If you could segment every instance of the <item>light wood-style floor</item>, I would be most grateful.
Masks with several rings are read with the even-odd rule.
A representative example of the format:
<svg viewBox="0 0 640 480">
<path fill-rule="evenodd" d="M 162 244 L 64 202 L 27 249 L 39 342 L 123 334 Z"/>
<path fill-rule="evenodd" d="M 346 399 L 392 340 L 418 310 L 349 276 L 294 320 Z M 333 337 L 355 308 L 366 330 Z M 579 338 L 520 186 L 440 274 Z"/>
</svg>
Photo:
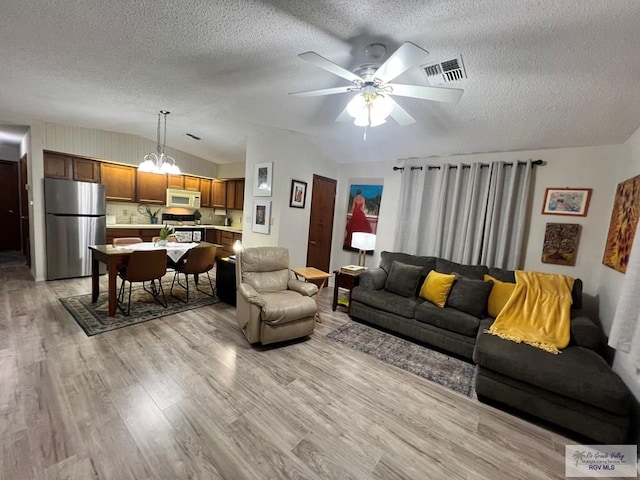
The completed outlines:
<svg viewBox="0 0 640 480">
<path fill-rule="evenodd" d="M 576 442 L 487 405 L 455 393 L 326 338 L 327 333 L 349 319 L 343 310 L 331 313 L 331 288 L 324 289 L 322 302 L 323 321 L 308 340 L 273 348 L 249 347 L 235 321 L 235 309 L 222 303 L 88 338 L 58 301 L 58 297 L 90 292 L 89 278 L 33 283 L 24 267 L 0 267 L 0 478 L 10 480 L 33 479 L 303 479 L 564 479 L 564 444 Z"/>
</svg>

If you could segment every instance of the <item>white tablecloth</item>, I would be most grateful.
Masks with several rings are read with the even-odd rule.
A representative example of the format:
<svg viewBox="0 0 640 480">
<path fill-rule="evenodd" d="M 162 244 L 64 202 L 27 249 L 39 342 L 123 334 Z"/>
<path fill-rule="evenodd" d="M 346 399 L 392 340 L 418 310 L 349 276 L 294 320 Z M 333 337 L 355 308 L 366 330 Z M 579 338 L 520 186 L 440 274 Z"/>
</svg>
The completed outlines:
<svg viewBox="0 0 640 480">
<path fill-rule="evenodd" d="M 167 256 L 177 263 L 186 253 L 190 249 L 198 246 L 198 243 L 193 242 L 189 243 L 169 242 L 164 246 L 160 246 L 152 242 L 144 242 L 127 245 L 114 247 L 118 249 L 140 251 L 146 251 L 163 249 L 167 249 Z"/>
</svg>

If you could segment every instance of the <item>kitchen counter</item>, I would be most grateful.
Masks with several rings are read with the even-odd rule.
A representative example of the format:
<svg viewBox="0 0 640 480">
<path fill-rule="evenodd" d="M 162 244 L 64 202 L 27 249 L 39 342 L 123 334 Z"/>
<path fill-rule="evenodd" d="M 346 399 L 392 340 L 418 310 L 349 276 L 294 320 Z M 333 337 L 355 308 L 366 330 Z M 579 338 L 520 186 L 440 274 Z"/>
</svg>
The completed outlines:
<svg viewBox="0 0 640 480">
<path fill-rule="evenodd" d="M 206 224 L 201 224 L 199 225 L 173 225 L 176 227 L 188 227 L 210 229 L 233 232 L 234 233 L 242 233 L 242 229 L 237 227 L 231 226 L 216 225 Z M 143 224 L 115 224 L 107 225 L 107 229 L 111 228 L 126 229 L 153 229 L 157 228 L 158 230 L 162 228 L 164 224 L 154 224 L 147 223 Z"/>
</svg>

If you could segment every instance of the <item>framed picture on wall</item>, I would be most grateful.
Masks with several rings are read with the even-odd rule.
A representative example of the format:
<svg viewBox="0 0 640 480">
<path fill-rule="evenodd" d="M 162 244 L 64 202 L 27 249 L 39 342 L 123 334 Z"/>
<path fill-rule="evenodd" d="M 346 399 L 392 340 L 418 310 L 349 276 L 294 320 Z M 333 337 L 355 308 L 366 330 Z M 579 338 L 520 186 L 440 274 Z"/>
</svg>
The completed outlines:
<svg viewBox="0 0 640 480">
<path fill-rule="evenodd" d="M 256 196 L 270 197 L 272 190 L 272 178 L 273 162 L 268 162 L 266 163 L 256 163 L 254 170 L 253 195 Z"/>
<path fill-rule="evenodd" d="M 270 217 L 271 201 L 265 200 L 254 200 L 253 207 L 253 222 L 252 231 L 257 233 L 268 234 L 270 233 Z"/>
<path fill-rule="evenodd" d="M 576 262 L 577 251 L 581 232 L 581 225 L 577 224 L 570 224 L 548 223 L 546 225 L 544 241 L 541 261 L 544 263 L 569 266 L 574 266 Z"/>
<path fill-rule="evenodd" d="M 305 206 L 307 182 L 296 180 L 292 180 L 291 184 L 290 203 L 290 207 L 297 208 L 304 208 Z"/>
<path fill-rule="evenodd" d="M 547 188 L 545 193 L 542 214 L 577 216 L 587 216 L 592 188 Z"/>
</svg>

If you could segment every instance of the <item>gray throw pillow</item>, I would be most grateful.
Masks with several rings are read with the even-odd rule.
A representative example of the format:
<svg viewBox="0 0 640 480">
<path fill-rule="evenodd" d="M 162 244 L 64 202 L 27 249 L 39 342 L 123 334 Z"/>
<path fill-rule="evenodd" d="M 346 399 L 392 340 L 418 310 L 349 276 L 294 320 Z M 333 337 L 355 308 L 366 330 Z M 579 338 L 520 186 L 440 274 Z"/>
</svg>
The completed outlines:
<svg viewBox="0 0 640 480">
<path fill-rule="evenodd" d="M 474 316 L 481 319 L 485 317 L 487 305 L 487 300 L 493 286 L 493 282 L 471 279 L 462 276 L 458 276 L 448 297 L 446 306 L 451 307 Z"/>
<path fill-rule="evenodd" d="M 410 265 L 396 261 L 393 261 L 391 265 L 390 271 L 385 284 L 385 290 L 408 298 L 412 298 L 416 296 L 416 292 L 424 267 L 415 265 Z"/>
<path fill-rule="evenodd" d="M 447 274 L 455 273 L 471 279 L 483 280 L 484 274 L 488 274 L 488 267 L 483 265 L 465 265 L 438 258 L 436 261 L 436 271 L 443 273 L 449 273 Z"/>
</svg>

